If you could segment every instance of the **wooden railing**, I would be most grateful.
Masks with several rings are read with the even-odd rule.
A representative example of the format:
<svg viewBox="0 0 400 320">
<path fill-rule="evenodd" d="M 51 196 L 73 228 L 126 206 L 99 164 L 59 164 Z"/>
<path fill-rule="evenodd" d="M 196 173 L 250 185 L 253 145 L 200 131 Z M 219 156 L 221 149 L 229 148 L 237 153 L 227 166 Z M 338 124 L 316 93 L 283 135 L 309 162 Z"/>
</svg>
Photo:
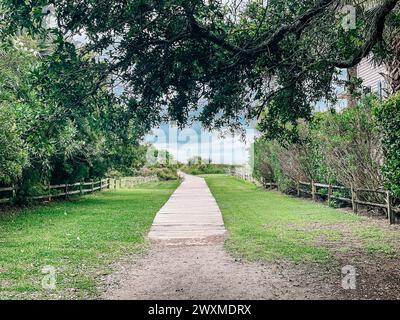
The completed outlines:
<svg viewBox="0 0 400 320">
<path fill-rule="evenodd" d="M 108 178 L 95 181 L 94 180 L 87 182 L 80 182 L 69 184 L 50 185 L 45 188 L 42 194 L 32 196 L 25 198 L 28 200 L 39 200 L 50 201 L 53 199 L 63 197 L 67 199 L 71 196 L 75 195 L 80 196 L 98 191 L 101 191 L 105 189 L 130 188 L 149 182 L 158 181 L 156 174 L 151 176 L 143 176 L 118 178 Z M 19 195 L 18 192 L 21 190 L 15 186 L 10 187 L 4 187 L 0 188 L 0 204 L 12 204 Z"/>
<path fill-rule="evenodd" d="M 258 184 L 260 184 L 265 187 L 276 188 L 277 186 L 277 184 L 272 182 L 268 182 L 266 181 L 262 178 L 260 181 L 253 177 L 252 174 L 247 173 L 243 172 L 230 171 L 230 175 L 241 179 L 247 181 L 252 182 Z"/>
<path fill-rule="evenodd" d="M 2 203 L 8 203 L 12 202 L 12 201 L 15 197 L 16 196 L 16 192 L 17 188 L 15 187 L 3 187 L 5 188 L 0 188 L 0 205 Z M 6 197 L 2 197 L 1 195 L 4 194 L 6 194 Z"/>
<path fill-rule="evenodd" d="M 301 193 L 310 194 L 313 200 L 316 200 L 317 196 L 326 197 L 329 204 L 333 200 L 337 200 L 351 204 L 354 212 L 357 213 L 360 205 L 385 209 L 388 219 L 391 224 L 395 223 L 396 213 L 400 213 L 400 208 L 393 207 L 393 197 L 391 192 L 387 190 L 381 189 L 374 190 L 370 189 L 349 187 L 324 184 L 313 182 L 297 182 L 297 194 L 301 197 Z M 382 202 L 376 202 L 361 200 L 360 194 L 368 194 L 381 195 Z M 348 196 L 334 196 L 334 190 L 347 191 Z M 301 188 L 303 186 L 309 186 L 312 191 L 305 190 Z M 326 189 L 326 193 L 319 192 L 320 189 Z"/>
<path fill-rule="evenodd" d="M 243 180 L 249 181 L 255 183 L 259 182 L 250 174 L 242 171 L 229 170 L 229 174 L 232 176 L 239 178 Z"/>
<path fill-rule="evenodd" d="M 83 195 L 87 193 L 91 193 L 105 189 L 110 189 L 110 179 L 101 179 L 97 181 L 83 182 L 79 182 L 71 184 L 49 185 L 45 190 L 43 194 L 27 197 L 28 200 L 46 200 L 50 201 L 54 198 L 64 197 L 67 199 L 73 195 Z M 12 203 L 18 195 L 20 189 L 14 186 L 12 187 L 8 187 L 0 188 L 0 204 L 8 203 Z"/>
<path fill-rule="evenodd" d="M 383 209 L 386 211 L 389 223 L 392 224 L 396 223 L 396 213 L 400 213 L 400 208 L 394 207 L 393 202 L 393 197 L 390 191 L 381 189 L 375 190 L 360 188 L 349 187 L 317 183 L 313 181 L 309 182 L 297 181 L 299 182 L 295 182 L 297 194 L 300 197 L 304 195 L 310 196 L 314 201 L 318 200 L 318 197 L 322 198 L 325 197 L 330 204 L 332 200 L 336 200 L 347 203 L 351 206 L 354 212 L 357 213 L 359 209 L 359 205 L 363 205 L 369 207 L 375 207 Z M 381 195 L 382 202 L 375 202 L 362 200 L 359 194 L 366 194 Z M 231 172 L 231 175 L 247 181 L 253 182 L 257 180 L 250 174 L 239 173 Z M 258 182 L 265 187 L 279 187 L 276 183 L 266 181 L 262 179 Z M 335 195 L 335 190 L 340 191 L 345 194 L 348 193 L 348 198 L 344 195 Z M 321 189 L 326 189 L 325 193 L 321 192 Z"/>
<path fill-rule="evenodd" d="M 92 193 L 97 191 L 101 191 L 105 189 L 130 188 L 149 182 L 158 181 L 156 174 L 151 176 L 143 176 L 118 178 L 109 178 L 97 180 L 98 181 L 80 182 L 70 184 L 50 185 L 46 187 L 42 194 L 40 194 L 33 196 L 27 197 L 28 200 L 46 200 L 51 201 L 51 199 L 62 197 L 68 198 L 73 195 L 83 195 L 88 193 Z M 4 187 L 0 188 L 0 204 L 9 204 L 14 202 L 14 201 L 19 195 L 18 193 L 20 189 L 15 186 L 10 187 Z"/>
</svg>

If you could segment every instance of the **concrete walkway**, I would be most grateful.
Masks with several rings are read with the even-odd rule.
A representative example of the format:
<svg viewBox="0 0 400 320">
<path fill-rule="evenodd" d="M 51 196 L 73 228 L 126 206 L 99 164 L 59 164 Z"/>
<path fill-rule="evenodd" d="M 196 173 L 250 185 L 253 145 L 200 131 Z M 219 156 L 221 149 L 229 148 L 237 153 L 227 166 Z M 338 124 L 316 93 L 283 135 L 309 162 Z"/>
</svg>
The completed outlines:
<svg viewBox="0 0 400 320">
<path fill-rule="evenodd" d="M 215 237 L 223 236 L 226 232 L 220 210 L 204 179 L 199 177 L 183 174 L 184 180 L 165 205 L 160 209 L 155 218 L 151 229 L 149 235 L 150 240 L 157 241 L 202 240 Z"/>
</svg>

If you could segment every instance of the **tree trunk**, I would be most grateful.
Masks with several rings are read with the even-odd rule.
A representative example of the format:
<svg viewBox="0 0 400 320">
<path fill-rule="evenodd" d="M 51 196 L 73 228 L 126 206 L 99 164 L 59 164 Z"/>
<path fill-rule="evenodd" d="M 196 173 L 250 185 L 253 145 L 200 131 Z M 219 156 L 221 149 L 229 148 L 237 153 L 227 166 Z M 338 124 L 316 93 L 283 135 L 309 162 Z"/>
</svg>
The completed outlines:
<svg viewBox="0 0 400 320">
<path fill-rule="evenodd" d="M 386 62 L 387 73 L 385 77 L 388 84 L 388 94 L 393 95 L 400 91 L 400 35 L 395 33 L 394 34 L 391 43 L 391 56 Z"/>
<path fill-rule="evenodd" d="M 348 107 L 351 108 L 356 106 L 357 104 L 357 97 L 356 97 L 354 88 L 351 84 L 347 89 L 347 95 Z M 347 80 L 350 81 L 358 76 L 357 71 L 357 66 L 353 66 L 355 67 L 349 68 L 347 69 L 347 73 L 348 75 Z"/>
</svg>

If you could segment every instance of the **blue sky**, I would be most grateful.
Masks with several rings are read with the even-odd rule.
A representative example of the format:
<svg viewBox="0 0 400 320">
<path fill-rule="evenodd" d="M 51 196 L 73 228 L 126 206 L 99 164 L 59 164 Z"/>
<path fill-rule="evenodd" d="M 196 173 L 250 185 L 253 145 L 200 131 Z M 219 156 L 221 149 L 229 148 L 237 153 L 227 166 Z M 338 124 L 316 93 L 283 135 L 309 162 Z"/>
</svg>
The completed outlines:
<svg viewBox="0 0 400 320">
<path fill-rule="evenodd" d="M 256 134 L 256 130 L 249 128 L 246 129 L 245 136 L 228 134 L 223 135 L 218 131 L 206 131 L 199 122 L 180 131 L 176 126 L 165 124 L 161 125 L 160 128 L 155 128 L 145 137 L 145 142 L 153 145 L 160 150 L 167 150 L 173 155 L 174 159 L 181 162 L 185 162 L 190 158 L 194 156 L 200 156 L 205 159 L 211 159 L 213 163 L 243 165 L 249 163 L 249 150 Z"/>
</svg>

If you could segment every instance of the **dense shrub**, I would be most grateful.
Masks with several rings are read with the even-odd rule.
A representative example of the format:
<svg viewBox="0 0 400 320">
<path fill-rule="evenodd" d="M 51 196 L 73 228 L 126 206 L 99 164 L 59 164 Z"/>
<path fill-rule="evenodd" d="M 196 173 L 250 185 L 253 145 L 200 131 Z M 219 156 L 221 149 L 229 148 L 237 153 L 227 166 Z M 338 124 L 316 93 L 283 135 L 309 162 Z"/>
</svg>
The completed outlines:
<svg viewBox="0 0 400 320">
<path fill-rule="evenodd" d="M 376 105 L 375 112 L 378 125 L 383 137 L 382 144 L 383 142 L 383 149 L 385 160 L 382 170 L 385 178 L 386 186 L 400 199 L 400 94 L 395 95 L 383 103 Z"/>
<path fill-rule="evenodd" d="M 377 189 L 383 186 L 383 180 L 381 172 L 381 166 L 383 163 L 383 157 L 380 139 L 380 135 L 376 127 L 373 114 L 373 106 L 380 102 L 371 95 L 362 100 L 362 102 L 355 107 L 346 109 L 340 113 L 327 114 L 321 123 L 320 130 L 318 130 L 316 139 L 320 141 L 321 151 L 324 154 L 326 163 L 334 178 L 340 184 L 348 186 L 353 185 L 358 188 L 362 188 Z"/>
<path fill-rule="evenodd" d="M 254 143 L 254 167 L 253 174 L 256 178 L 263 179 L 268 182 L 276 182 L 278 185 L 280 190 L 285 191 L 289 190 L 291 181 L 290 176 L 294 179 L 300 179 L 300 175 L 295 173 L 289 174 L 287 171 L 285 174 L 281 160 L 286 152 L 287 151 L 280 144 L 275 141 L 270 141 L 260 138 Z M 293 162 L 291 162 L 293 171 L 297 171 Z"/>
<path fill-rule="evenodd" d="M 131 175 L 144 165 L 147 147 L 139 144 L 140 139 L 143 135 L 137 122 L 129 109 L 116 103 L 107 88 L 97 86 L 99 73 L 95 71 L 88 72 L 86 67 L 91 58 L 79 56 L 74 45 L 65 43 L 59 46 L 50 46 L 45 43 L 35 41 L 25 36 L 12 39 L 0 40 L 0 185 L 19 184 L 21 195 L 34 195 L 44 186 L 51 184 L 69 183 L 81 180 L 96 179 L 105 176 L 108 170 L 117 170 L 124 175 Z"/>
<path fill-rule="evenodd" d="M 23 142 L 17 129 L 16 126 L 14 115 L 8 107 L 4 106 L 0 102 L 0 185 L 8 185 L 17 180 L 22 175 L 22 171 L 27 162 L 27 154 L 23 146 Z"/>
<path fill-rule="evenodd" d="M 157 168 L 153 171 L 157 176 L 159 180 L 164 181 L 172 180 L 176 180 L 178 179 L 177 170 L 171 167 L 166 167 L 164 168 Z"/>
<path fill-rule="evenodd" d="M 383 162 L 379 135 L 374 124 L 373 106 L 379 102 L 373 97 L 366 97 L 358 106 L 346 109 L 339 113 L 332 111 L 321 113 L 316 113 L 313 120 L 309 123 L 300 123 L 299 128 L 299 133 L 297 142 L 281 144 L 276 141 L 268 141 L 261 138 L 255 142 L 255 167 L 254 174 L 267 180 L 277 182 L 281 189 L 288 191 L 293 187 L 292 181 L 314 181 L 324 183 L 337 184 L 362 188 L 378 189 L 384 183 L 379 169 Z"/>
<path fill-rule="evenodd" d="M 210 164 L 200 163 L 202 164 L 198 164 L 183 166 L 182 165 L 181 170 L 186 173 L 194 175 L 211 174 L 225 174 L 229 172 L 234 166 L 229 165 L 217 164 Z"/>
</svg>

